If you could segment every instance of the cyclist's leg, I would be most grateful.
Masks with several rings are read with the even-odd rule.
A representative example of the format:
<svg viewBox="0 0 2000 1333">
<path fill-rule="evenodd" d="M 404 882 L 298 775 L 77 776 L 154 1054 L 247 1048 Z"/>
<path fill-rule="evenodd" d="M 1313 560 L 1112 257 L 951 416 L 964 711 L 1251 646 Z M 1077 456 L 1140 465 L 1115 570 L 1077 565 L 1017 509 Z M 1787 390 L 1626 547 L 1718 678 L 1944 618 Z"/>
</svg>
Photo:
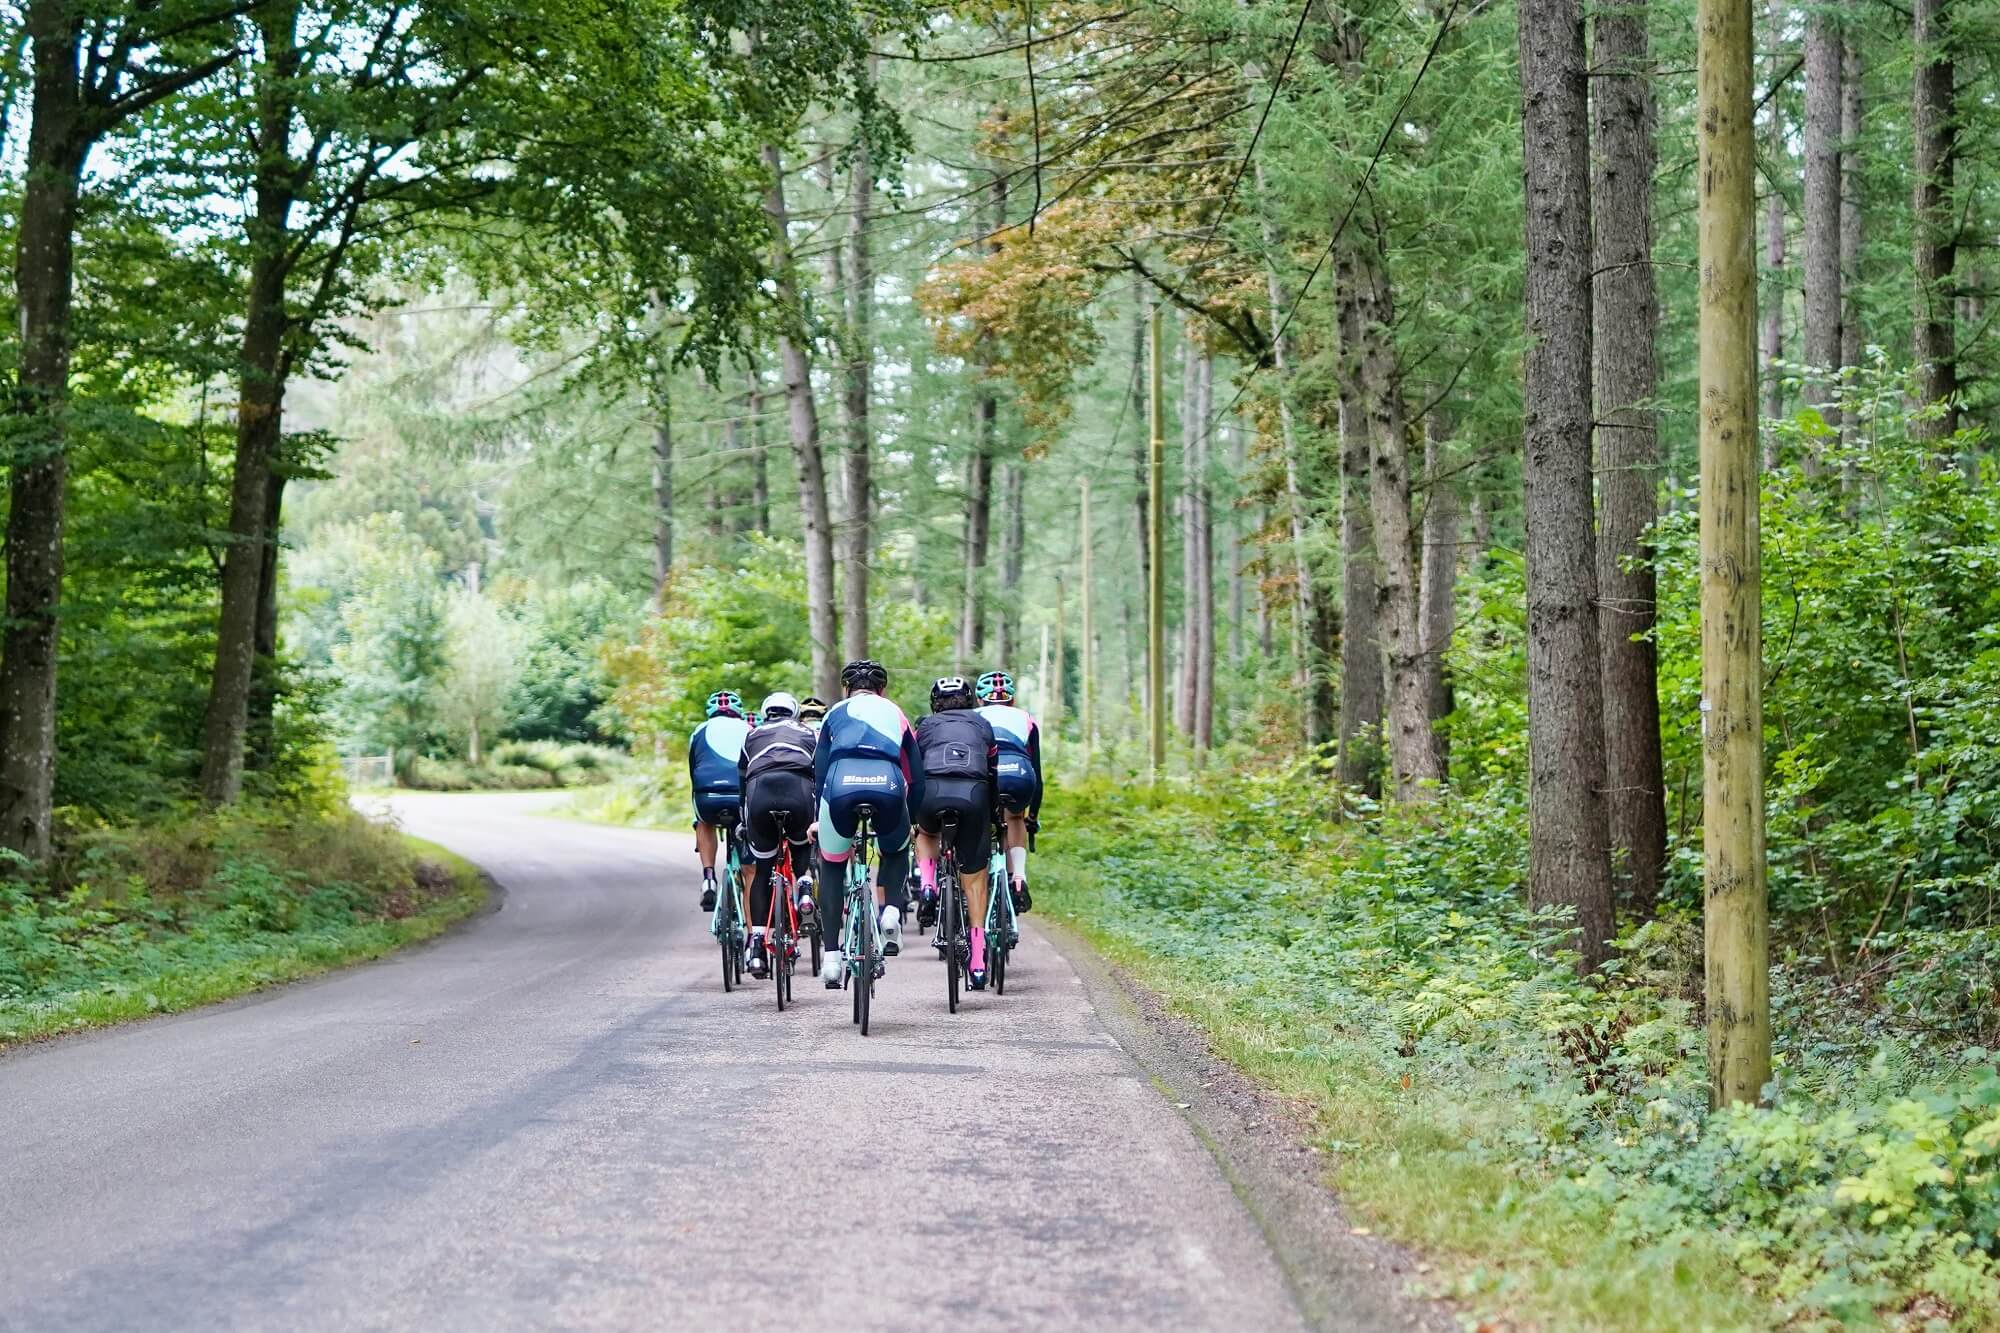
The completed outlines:
<svg viewBox="0 0 2000 1333">
<path fill-rule="evenodd" d="M 754 931 L 761 931 L 769 920 L 772 871 L 778 855 L 780 836 L 774 814 L 781 794 L 768 777 L 760 775 L 747 788 L 744 799 L 745 837 L 752 875 L 749 891 L 749 919 Z"/>
<path fill-rule="evenodd" d="M 817 913 L 822 934 L 823 952 L 822 978 L 831 989 L 840 986 L 846 872 L 858 823 L 858 814 L 844 801 L 837 802 L 822 794 L 817 818 L 818 860 L 816 884 Z M 830 789 L 836 773 L 830 773 L 828 784 Z"/>
</svg>

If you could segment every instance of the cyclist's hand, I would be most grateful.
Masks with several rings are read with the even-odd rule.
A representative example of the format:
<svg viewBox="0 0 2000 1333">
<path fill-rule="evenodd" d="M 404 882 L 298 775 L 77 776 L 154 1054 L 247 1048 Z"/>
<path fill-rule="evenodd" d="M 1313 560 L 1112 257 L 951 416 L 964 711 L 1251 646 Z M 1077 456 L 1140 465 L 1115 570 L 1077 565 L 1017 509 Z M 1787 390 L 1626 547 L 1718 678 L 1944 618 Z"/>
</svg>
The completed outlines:
<svg viewBox="0 0 2000 1333">
<path fill-rule="evenodd" d="M 1039 833 L 1039 823 L 1037 817 L 1029 816 L 1024 821 L 1027 831 L 1031 834 Z"/>
<path fill-rule="evenodd" d="M 807 832 L 808 839 L 816 841 L 819 827 L 818 823 L 816 820 L 809 825 Z"/>
</svg>

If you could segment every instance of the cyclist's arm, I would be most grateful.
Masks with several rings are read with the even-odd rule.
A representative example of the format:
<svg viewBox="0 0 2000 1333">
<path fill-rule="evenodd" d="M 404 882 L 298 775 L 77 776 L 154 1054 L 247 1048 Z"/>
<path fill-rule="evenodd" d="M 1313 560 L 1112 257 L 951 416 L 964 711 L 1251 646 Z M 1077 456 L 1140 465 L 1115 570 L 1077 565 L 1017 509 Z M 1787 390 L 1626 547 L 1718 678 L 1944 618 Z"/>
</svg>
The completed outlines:
<svg viewBox="0 0 2000 1333">
<path fill-rule="evenodd" d="M 915 731 L 905 719 L 901 744 L 901 757 L 906 776 L 909 803 L 912 809 L 922 808 L 925 792 L 925 774 L 922 754 Z"/>
<path fill-rule="evenodd" d="M 1027 743 L 1028 754 L 1035 780 L 1034 793 L 1028 814 L 1029 819 L 1038 819 L 1039 809 L 1043 795 L 1042 761 L 1039 740 L 1039 725 L 1031 721 L 1028 732 Z"/>
<path fill-rule="evenodd" d="M 702 742 L 701 732 L 697 730 L 690 742 L 688 749 L 688 765 L 691 793 L 697 797 L 701 794 L 698 767 L 698 757 Z"/>
<path fill-rule="evenodd" d="M 825 738 L 823 729 L 814 743 L 814 788 L 816 793 L 824 792 L 831 755 L 831 747 L 823 743 Z"/>
</svg>

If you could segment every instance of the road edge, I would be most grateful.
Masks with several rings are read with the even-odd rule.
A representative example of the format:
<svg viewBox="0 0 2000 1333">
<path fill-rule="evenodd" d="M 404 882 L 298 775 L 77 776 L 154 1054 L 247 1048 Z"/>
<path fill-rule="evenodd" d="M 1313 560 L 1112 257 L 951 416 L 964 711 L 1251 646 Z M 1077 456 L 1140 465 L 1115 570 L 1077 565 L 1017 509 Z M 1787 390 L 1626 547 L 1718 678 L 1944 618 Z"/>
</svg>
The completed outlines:
<svg viewBox="0 0 2000 1333">
<path fill-rule="evenodd" d="M 1449 1304 L 1410 1293 L 1407 1284 L 1429 1268 L 1416 1255 L 1386 1240 L 1354 1232 L 1338 1195 L 1326 1182 L 1328 1165 L 1301 1113 L 1220 1056 L 1203 1031 L 1170 1013 L 1166 1000 L 1102 955 L 1074 928 L 1038 914 L 1034 927 L 1071 964 L 1100 1020 L 1205 1146 L 1266 1242 L 1304 1319 L 1316 1330 L 1398 1328 L 1446 1331 L 1461 1327 Z"/>
</svg>

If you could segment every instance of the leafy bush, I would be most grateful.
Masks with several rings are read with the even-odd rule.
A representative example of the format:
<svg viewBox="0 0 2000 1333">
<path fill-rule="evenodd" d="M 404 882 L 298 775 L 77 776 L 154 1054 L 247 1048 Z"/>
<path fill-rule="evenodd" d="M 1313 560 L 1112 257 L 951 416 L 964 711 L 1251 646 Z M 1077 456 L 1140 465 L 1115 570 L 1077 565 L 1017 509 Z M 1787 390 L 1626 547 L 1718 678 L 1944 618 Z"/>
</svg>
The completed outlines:
<svg viewBox="0 0 2000 1333">
<path fill-rule="evenodd" d="M 0 878 L 0 1042 L 196 1004 L 382 951 L 434 931 L 477 902 L 476 883 L 414 853 L 404 838 L 345 809 L 314 818 L 293 807 L 248 806 L 149 826 L 99 830 L 73 837 L 57 860 L 40 872 L 17 863 Z"/>
<path fill-rule="evenodd" d="M 1681 912 L 1628 931 L 1606 979 L 1584 982 L 1558 947 L 1560 922 L 1523 907 L 1526 843 L 1519 789 L 1502 782 L 1446 801 L 1420 818 L 1368 827 L 1327 823 L 1324 790 L 1296 767 L 1232 777 L 1205 775 L 1198 791 L 1091 784 L 1062 788 L 1050 804 L 1041 897 L 1227 1035 L 1234 1055 L 1324 1107 L 1350 1192 L 1412 1238 L 1459 1250 L 1493 1244 L 1516 1270 L 1538 1246 L 1545 1274 L 1578 1263 L 1579 1230 L 1607 1247 L 1601 1262 L 1644 1267 L 1649 1255 L 1706 1253 L 1752 1283 L 1789 1320 L 1860 1319 L 1921 1304 L 1969 1327 L 2000 1319 L 2000 1077 L 1983 1048 L 1900 1043 L 1849 1011 L 1847 1045 L 1827 1045 L 1825 1026 L 1780 1022 L 1776 1104 L 1709 1115 L 1700 1020 L 1698 924 Z M 1936 946 L 1987 956 L 1991 937 L 1958 934 Z M 1922 988 L 1939 969 L 1912 966 L 1895 985 Z M 1730 1325 L 1720 1306 L 1704 1306 L 1695 1323 Z M 1724 1300 L 1728 1283 L 1711 1277 L 1701 1299 Z M 1434 1216 L 1441 1207 L 1472 1215 L 1460 1223 Z M 1645 1327 L 1651 1317 L 1627 1310 L 1618 1320 Z M 1475 1192 L 1469 1179 L 1505 1182 Z M 1467 1191 L 1441 1205 L 1437 1191 Z"/>
</svg>

